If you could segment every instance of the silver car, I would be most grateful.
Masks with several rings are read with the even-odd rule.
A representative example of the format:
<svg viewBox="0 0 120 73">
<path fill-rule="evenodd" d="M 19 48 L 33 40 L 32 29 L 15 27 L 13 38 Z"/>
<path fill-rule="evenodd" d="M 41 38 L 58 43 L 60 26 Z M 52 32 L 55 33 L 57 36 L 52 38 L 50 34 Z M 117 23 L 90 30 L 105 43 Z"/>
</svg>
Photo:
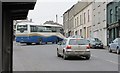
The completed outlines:
<svg viewBox="0 0 120 73">
<path fill-rule="evenodd" d="M 62 56 L 64 60 L 65 59 L 68 59 L 69 56 L 80 56 L 81 58 L 81 56 L 86 58 L 87 60 L 90 59 L 91 54 L 89 48 L 90 48 L 89 43 L 86 39 L 80 38 L 67 38 L 62 41 L 58 43 L 57 51 L 57 55 L 58 57 Z"/>
<path fill-rule="evenodd" d="M 120 52 L 120 38 L 117 38 L 109 44 L 108 48 L 109 52 L 113 52 L 113 51 L 117 53 L 118 55 Z"/>
</svg>

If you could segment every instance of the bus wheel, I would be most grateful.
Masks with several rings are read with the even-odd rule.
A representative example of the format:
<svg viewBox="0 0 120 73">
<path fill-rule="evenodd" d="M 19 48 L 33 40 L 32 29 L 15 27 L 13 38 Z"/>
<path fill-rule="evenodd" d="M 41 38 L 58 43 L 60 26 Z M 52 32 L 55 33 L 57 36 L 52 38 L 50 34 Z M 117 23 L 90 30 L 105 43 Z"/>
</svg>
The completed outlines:
<svg viewBox="0 0 120 73">
<path fill-rule="evenodd" d="M 42 45 L 42 39 L 40 39 L 39 42 L 40 45 Z"/>
<path fill-rule="evenodd" d="M 31 43 L 26 43 L 27 45 L 31 45 Z"/>
</svg>

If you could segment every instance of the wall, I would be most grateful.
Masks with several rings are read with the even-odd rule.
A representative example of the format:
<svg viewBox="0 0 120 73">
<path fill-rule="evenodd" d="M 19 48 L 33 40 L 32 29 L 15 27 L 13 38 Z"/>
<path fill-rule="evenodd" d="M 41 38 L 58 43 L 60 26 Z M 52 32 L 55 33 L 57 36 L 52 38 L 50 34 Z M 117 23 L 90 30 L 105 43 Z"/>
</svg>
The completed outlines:
<svg viewBox="0 0 120 73">
<path fill-rule="evenodd" d="M 92 25 L 92 4 L 89 2 L 88 4 L 87 2 L 82 2 L 83 5 L 85 3 L 85 5 L 86 7 L 83 8 L 83 9 L 81 9 L 81 11 L 79 13 L 75 15 L 75 17 L 74 17 L 74 34 L 75 34 L 76 30 L 78 35 L 80 35 L 83 36 L 84 38 L 87 38 L 91 36 L 90 32 L 91 32 L 91 25 Z M 84 13 L 85 13 L 85 23 L 84 23 Z M 88 10 L 89 10 L 89 19 L 88 19 Z M 80 20 L 80 19 L 82 19 Z M 80 31 L 80 30 L 82 30 Z M 81 32 L 82 31 L 82 33 Z M 87 5 L 86 5 L 87 4 Z M 81 17 L 80 17 L 81 16 Z M 89 20 L 89 21 L 88 21 Z"/>
<path fill-rule="evenodd" d="M 116 15 L 116 7 L 118 7 L 118 2 L 110 2 L 107 6 L 107 20 L 108 32 L 107 30 L 108 34 L 108 44 L 116 38 L 119 37 L 119 25 L 120 25 L 118 21 L 119 20 L 115 18 L 118 17 L 119 19 L 119 15 Z M 112 18 L 113 16 L 112 21 L 111 23 L 110 16 L 110 10 L 113 10 L 112 16 L 113 14 Z M 119 12 L 118 11 L 118 13 L 119 13 Z"/>
<path fill-rule="evenodd" d="M 63 24 L 64 32 L 65 36 L 68 36 L 68 16 L 69 18 L 68 12 L 67 12 L 63 14 Z"/>
<path fill-rule="evenodd" d="M 92 11 L 93 9 L 92 14 L 93 21 L 92 24 L 92 34 L 93 36 L 91 37 L 98 38 L 102 41 L 105 46 L 107 45 L 107 35 L 106 22 L 106 8 L 107 2 L 106 1 L 104 2 L 93 2 L 92 5 L 93 5 L 92 9 L 93 7 Z"/>
</svg>

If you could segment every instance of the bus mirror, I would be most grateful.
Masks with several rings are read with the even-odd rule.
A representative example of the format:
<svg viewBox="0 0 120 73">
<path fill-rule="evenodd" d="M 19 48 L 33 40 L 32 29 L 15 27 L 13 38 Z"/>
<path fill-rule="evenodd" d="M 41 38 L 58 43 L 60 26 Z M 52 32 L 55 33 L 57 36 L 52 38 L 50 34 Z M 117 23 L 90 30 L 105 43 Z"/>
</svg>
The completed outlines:
<svg viewBox="0 0 120 73">
<path fill-rule="evenodd" d="M 58 42 L 58 45 L 61 45 L 61 42 Z"/>
</svg>

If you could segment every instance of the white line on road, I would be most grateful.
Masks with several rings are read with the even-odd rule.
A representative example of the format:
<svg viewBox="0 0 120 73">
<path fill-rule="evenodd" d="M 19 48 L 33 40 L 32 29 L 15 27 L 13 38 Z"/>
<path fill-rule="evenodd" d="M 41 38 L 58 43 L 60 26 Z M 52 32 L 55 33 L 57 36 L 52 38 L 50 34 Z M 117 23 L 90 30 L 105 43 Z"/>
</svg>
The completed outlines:
<svg viewBox="0 0 120 73">
<path fill-rule="evenodd" d="M 102 59 L 102 60 L 113 63 L 119 65 L 120 65 L 120 63 L 115 62 L 113 61 Z M 99 59 L 101 59 L 96 56 L 92 56 Z"/>
</svg>

